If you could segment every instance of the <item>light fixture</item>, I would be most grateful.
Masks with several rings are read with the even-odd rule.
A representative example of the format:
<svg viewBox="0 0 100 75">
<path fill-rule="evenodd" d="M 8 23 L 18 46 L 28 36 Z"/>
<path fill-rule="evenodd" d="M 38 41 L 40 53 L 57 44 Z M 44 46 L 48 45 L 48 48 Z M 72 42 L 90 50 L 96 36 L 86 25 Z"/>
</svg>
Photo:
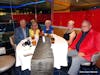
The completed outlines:
<svg viewBox="0 0 100 75">
<path fill-rule="evenodd" d="M 7 14 L 4 12 L 0 12 L 0 16 L 3 16 Z"/>
<path fill-rule="evenodd" d="M 77 4 L 79 1 L 80 0 L 76 0 Z"/>
</svg>

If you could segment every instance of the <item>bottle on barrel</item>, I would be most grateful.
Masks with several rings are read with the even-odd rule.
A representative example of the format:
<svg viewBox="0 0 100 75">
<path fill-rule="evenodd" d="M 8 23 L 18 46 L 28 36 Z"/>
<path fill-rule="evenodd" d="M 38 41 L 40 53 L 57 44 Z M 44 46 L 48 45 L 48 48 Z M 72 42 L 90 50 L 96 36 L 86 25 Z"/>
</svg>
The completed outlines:
<svg viewBox="0 0 100 75">
<path fill-rule="evenodd" d="M 30 37 L 32 38 L 32 45 L 35 46 L 36 45 L 36 41 L 34 36 Z"/>
</svg>

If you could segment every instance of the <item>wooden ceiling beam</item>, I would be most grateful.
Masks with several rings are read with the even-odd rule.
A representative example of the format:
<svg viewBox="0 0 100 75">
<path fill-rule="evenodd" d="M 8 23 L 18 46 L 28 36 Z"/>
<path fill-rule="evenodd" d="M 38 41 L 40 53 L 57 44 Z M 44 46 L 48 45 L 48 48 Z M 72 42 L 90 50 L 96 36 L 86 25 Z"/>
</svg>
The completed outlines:
<svg viewBox="0 0 100 75">
<path fill-rule="evenodd" d="M 56 4 L 64 6 L 70 6 L 70 2 L 66 2 L 55 0 L 54 0 L 54 4 Z"/>
<path fill-rule="evenodd" d="M 83 6 L 87 7 L 85 6 L 91 6 L 100 5 L 100 3 L 88 3 L 84 4 L 74 5 L 71 6 L 81 7 L 85 7 Z"/>
</svg>

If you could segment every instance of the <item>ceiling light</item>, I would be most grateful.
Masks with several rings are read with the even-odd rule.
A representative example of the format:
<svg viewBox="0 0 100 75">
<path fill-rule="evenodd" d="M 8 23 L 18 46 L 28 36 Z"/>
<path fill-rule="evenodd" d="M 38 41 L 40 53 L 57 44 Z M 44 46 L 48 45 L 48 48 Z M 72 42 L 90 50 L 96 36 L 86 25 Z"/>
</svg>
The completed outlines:
<svg viewBox="0 0 100 75">
<path fill-rule="evenodd" d="M 77 4 L 79 1 L 80 0 L 76 0 Z"/>
</svg>

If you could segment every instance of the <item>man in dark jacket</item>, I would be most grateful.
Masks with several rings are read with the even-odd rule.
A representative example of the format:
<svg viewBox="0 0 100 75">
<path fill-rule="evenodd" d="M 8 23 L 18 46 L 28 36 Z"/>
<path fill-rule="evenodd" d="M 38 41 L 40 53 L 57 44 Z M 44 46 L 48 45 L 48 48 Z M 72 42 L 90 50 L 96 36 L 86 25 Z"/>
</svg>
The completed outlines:
<svg viewBox="0 0 100 75">
<path fill-rule="evenodd" d="M 16 28 L 15 31 L 14 36 L 15 40 L 15 44 L 18 45 L 20 41 L 28 37 L 29 35 L 29 31 L 27 27 L 26 26 L 26 22 L 23 18 L 21 21 L 20 19 L 20 27 Z M 20 66 L 18 67 L 16 67 L 16 75 L 30 75 L 30 71 L 28 70 L 26 70 L 22 71 Z"/>
<path fill-rule="evenodd" d="M 14 36 L 16 45 L 18 45 L 19 42 L 27 37 L 28 37 L 29 33 L 29 31 L 27 27 L 26 26 L 26 22 L 23 18 L 21 21 L 20 19 L 20 27 L 19 27 L 15 29 L 15 33 Z"/>
</svg>

